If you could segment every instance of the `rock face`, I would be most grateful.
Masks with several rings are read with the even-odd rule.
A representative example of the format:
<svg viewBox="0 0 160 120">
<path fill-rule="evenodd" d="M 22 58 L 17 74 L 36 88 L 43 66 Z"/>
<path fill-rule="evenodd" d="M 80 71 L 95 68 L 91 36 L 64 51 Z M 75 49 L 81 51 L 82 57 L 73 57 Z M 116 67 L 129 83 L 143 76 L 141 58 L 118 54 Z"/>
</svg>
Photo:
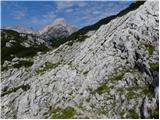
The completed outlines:
<svg viewBox="0 0 160 120">
<path fill-rule="evenodd" d="M 30 34 L 34 34 L 38 35 L 40 33 L 38 31 L 31 29 L 23 27 L 23 26 L 18 25 L 16 26 L 9 26 L 3 27 L 1 28 L 7 30 L 11 30 L 21 33 Z"/>
<path fill-rule="evenodd" d="M 54 50 L 47 52 L 46 54 L 33 56 L 33 65 L 29 67 L 24 67 L 16 68 L 10 67 L 8 70 L 2 71 L 2 81 L 1 85 L 2 89 L 2 118 L 72 118 L 158 118 L 159 113 L 158 86 L 159 63 L 158 48 L 159 29 L 158 27 L 159 21 L 158 10 L 158 1 L 147 1 L 137 9 L 121 17 L 116 18 L 107 24 L 102 26 L 97 30 L 88 35 L 88 38 L 80 42 L 75 42 L 72 44 L 66 43 Z M 16 62 L 16 58 L 11 61 Z"/>
<path fill-rule="evenodd" d="M 66 23 L 65 23 L 64 19 L 56 19 L 53 23 L 46 26 L 42 29 L 40 30 L 39 31 L 41 38 L 45 39 L 46 40 L 53 40 L 59 38 L 63 38 L 68 36 L 77 30 L 76 28 Z"/>
</svg>

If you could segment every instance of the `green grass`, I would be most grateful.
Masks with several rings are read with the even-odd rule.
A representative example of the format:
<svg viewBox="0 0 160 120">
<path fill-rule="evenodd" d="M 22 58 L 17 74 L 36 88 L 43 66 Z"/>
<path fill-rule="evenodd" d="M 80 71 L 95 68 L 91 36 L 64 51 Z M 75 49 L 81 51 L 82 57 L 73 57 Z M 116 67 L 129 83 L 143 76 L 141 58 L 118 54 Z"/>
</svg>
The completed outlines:
<svg viewBox="0 0 160 120">
<path fill-rule="evenodd" d="M 112 81 L 122 80 L 124 75 L 124 73 L 121 73 L 121 74 L 113 76 L 110 76 L 109 80 Z"/>
<path fill-rule="evenodd" d="M 35 71 L 37 72 L 35 73 L 42 75 L 45 71 L 56 68 L 60 63 L 60 62 L 54 64 L 49 62 L 47 62 Z"/>
<path fill-rule="evenodd" d="M 106 80 L 100 84 L 100 86 L 96 89 L 91 91 L 91 94 L 95 94 L 96 93 L 101 94 L 107 92 L 109 90 L 108 83 L 108 82 L 112 82 L 120 80 L 124 79 L 123 78 L 124 73 L 120 73 L 120 74 L 112 76 L 111 76 Z"/>
<path fill-rule="evenodd" d="M 23 89 L 21 90 L 26 91 L 30 89 L 30 85 L 28 84 L 24 85 L 21 85 L 17 87 L 13 88 L 8 89 L 10 90 L 2 91 L 1 97 L 2 97 L 8 94 L 15 92 L 20 89 Z"/>
<path fill-rule="evenodd" d="M 153 63 L 149 63 L 150 69 L 151 72 L 158 71 L 159 71 L 159 64 L 158 63 L 154 64 Z"/>
<path fill-rule="evenodd" d="M 150 118 L 153 119 L 159 119 L 159 106 L 156 107 L 156 108 L 152 110 L 153 109 L 148 109 L 149 115 L 150 113 Z"/>
<path fill-rule="evenodd" d="M 154 89 L 151 85 L 147 85 L 147 86 L 143 88 L 142 93 L 142 94 L 146 95 L 150 95 L 149 96 L 154 94 Z"/>
<path fill-rule="evenodd" d="M 97 92 L 99 94 L 101 94 L 108 91 L 108 87 L 106 82 L 101 83 L 100 86 L 94 91 Z"/>
<path fill-rule="evenodd" d="M 125 90 L 125 88 L 118 88 L 117 91 L 118 92 L 121 94 L 123 94 Z"/>
<path fill-rule="evenodd" d="M 133 99 L 135 96 L 136 95 L 134 91 L 132 90 L 133 91 L 128 91 L 127 94 L 127 98 L 129 99 Z"/>
<path fill-rule="evenodd" d="M 146 47 L 149 54 L 149 56 L 151 56 L 155 50 L 155 47 L 152 45 L 145 44 L 145 48 Z"/>
<path fill-rule="evenodd" d="M 121 119 L 125 118 L 123 117 L 125 113 L 125 111 L 121 111 L 123 112 L 120 112 Z"/>
<path fill-rule="evenodd" d="M 129 110 L 128 111 L 126 118 L 133 119 L 138 119 L 139 117 L 139 116 L 135 109 L 134 108 Z"/>
<path fill-rule="evenodd" d="M 50 118 L 55 119 L 69 119 L 73 118 L 76 113 L 75 109 L 72 107 L 67 107 L 63 109 L 63 108 L 58 107 L 54 107 L 50 106 L 49 110 L 42 115 L 46 118 L 52 117 Z"/>
</svg>

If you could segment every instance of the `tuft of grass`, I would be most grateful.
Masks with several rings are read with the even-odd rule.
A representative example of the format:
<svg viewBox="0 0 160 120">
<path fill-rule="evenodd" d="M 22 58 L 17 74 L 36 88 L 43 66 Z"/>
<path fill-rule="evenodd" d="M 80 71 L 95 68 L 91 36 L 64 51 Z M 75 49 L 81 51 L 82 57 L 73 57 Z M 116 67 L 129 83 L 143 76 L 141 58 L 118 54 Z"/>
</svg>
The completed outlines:
<svg viewBox="0 0 160 120">
<path fill-rule="evenodd" d="M 153 45 L 149 44 L 143 44 L 146 48 L 149 54 L 149 56 L 151 56 L 155 50 L 155 47 Z"/>
<path fill-rule="evenodd" d="M 51 117 L 53 119 L 68 119 L 73 118 L 76 113 L 75 109 L 72 107 L 67 107 L 63 109 L 64 108 L 50 106 L 49 110 L 42 115 L 46 118 Z"/>
<path fill-rule="evenodd" d="M 138 119 L 139 117 L 139 116 L 135 109 L 130 109 L 130 111 L 129 109 L 126 117 L 130 119 Z"/>
<path fill-rule="evenodd" d="M 112 75 L 109 79 L 112 81 L 122 80 L 123 78 L 124 73 L 121 73 L 121 74 L 113 76 Z"/>
<path fill-rule="evenodd" d="M 147 86 L 143 88 L 142 93 L 145 95 L 149 95 L 149 96 L 154 94 L 154 89 L 151 85 L 147 85 Z"/>
<path fill-rule="evenodd" d="M 91 94 L 95 94 L 96 93 L 101 94 L 107 92 L 109 88 L 108 89 L 108 85 L 107 85 L 110 80 L 112 82 L 117 81 L 123 79 L 123 77 L 124 73 L 121 73 L 121 74 L 109 77 L 108 79 L 101 83 L 99 87 L 95 90 L 93 90 L 92 89 Z"/>
<path fill-rule="evenodd" d="M 152 45 L 146 45 L 148 52 L 150 56 L 152 55 L 155 49 L 156 48 Z"/>
<path fill-rule="evenodd" d="M 133 99 L 135 96 L 135 92 L 133 91 L 128 91 L 127 96 L 128 99 Z"/>
<path fill-rule="evenodd" d="M 101 94 L 108 91 L 108 87 L 106 82 L 101 83 L 100 86 L 94 91 L 97 92 L 99 94 Z"/>
<path fill-rule="evenodd" d="M 21 85 L 17 87 L 13 88 L 10 88 L 10 89 L 6 91 L 2 91 L 1 97 L 2 97 L 8 94 L 15 92 L 20 89 L 23 89 L 21 90 L 26 91 L 30 89 L 30 85 L 28 84 L 24 85 Z"/>
<path fill-rule="evenodd" d="M 41 75 L 47 70 L 53 69 L 57 67 L 60 63 L 60 62 L 54 64 L 49 62 L 46 62 L 45 64 L 36 70 L 36 73 Z"/>
<path fill-rule="evenodd" d="M 150 118 L 155 119 L 159 119 L 159 107 L 157 106 L 156 108 L 152 110 L 150 108 L 148 111 L 150 115 Z"/>
<path fill-rule="evenodd" d="M 159 71 L 159 64 L 158 63 L 154 64 L 153 63 L 149 63 L 150 69 L 151 72 L 158 71 Z"/>
<path fill-rule="evenodd" d="M 118 88 L 117 91 L 118 92 L 122 94 L 124 93 L 125 89 L 123 88 Z"/>
<path fill-rule="evenodd" d="M 124 118 L 123 115 L 124 117 L 125 111 L 121 111 L 123 112 L 120 112 L 120 115 L 122 119 Z"/>
</svg>

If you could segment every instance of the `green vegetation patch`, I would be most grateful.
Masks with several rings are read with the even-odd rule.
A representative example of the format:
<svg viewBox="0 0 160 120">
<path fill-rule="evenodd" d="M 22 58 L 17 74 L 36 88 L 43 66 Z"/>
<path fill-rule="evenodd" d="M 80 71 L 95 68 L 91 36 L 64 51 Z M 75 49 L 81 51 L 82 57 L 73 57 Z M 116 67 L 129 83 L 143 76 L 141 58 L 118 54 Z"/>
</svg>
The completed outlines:
<svg viewBox="0 0 160 120">
<path fill-rule="evenodd" d="M 111 81 L 115 81 L 122 80 L 125 73 L 123 72 L 118 75 L 112 76 L 109 77 L 110 82 Z"/>
<path fill-rule="evenodd" d="M 24 85 L 21 85 L 17 87 L 13 88 L 8 89 L 10 90 L 2 91 L 1 97 L 2 97 L 8 94 L 15 92 L 20 89 L 23 89 L 21 90 L 26 91 L 30 89 L 30 85 L 28 84 Z"/>
<path fill-rule="evenodd" d="M 159 106 L 158 106 L 154 109 L 148 109 L 148 113 L 150 114 L 150 118 L 153 119 L 159 119 Z"/>
<path fill-rule="evenodd" d="M 145 48 L 146 47 L 149 54 L 151 56 L 155 50 L 155 47 L 153 45 L 145 44 Z"/>
<path fill-rule="evenodd" d="M 25 67 L 29 67 L 33 65 L 33 61 L 22 60 L 12 66 L 15 68 L 19 68 L 23 66 Z"/>
<path fill-rule="evenodd" d="M 101 94 L 108 91 L 108 87 L 106 82 L 101 83 L 100 86 L 94 91 L 97 92 L 99 94 Z"/>
<path fill-rule="evenodd" d="M 128 112 L 126 118 L 133 119 L 138 119 L 139 117 L 139 116 L 135 109 L 132 109 L 128 110 Z"/>
<path fill-rule="evenodd" d="M 159 64 L 158 63 L 154 64 L 153 63 L 149 63 L 150 69 L 151 72 L 158 71 L 159 71 Z"/>
<path fill-rule="evenodd" d="M 56 68 L 60 63 L 60 62 L 54 64 L 49 62 L 47 62 L 35 71 L 37 72 L 35 73 L 42 75 L 45 71 Z"/>
<path fill-rule="evenodd" d="M 32 57 L 38 53 L 36 52 L 42 51 L 40 52 L 45 52 L 50 50 L 45 44 L 41 44 L 39 45 L 35 43 L 32 46 L 28 47 L 22 46 L 21 43 L 23 43 L 23 42 L 28 40 L 27 34 L 23 36 L 19 35 L 21 34 L 17 32 L 12 30 L 5 30 L 3 29 L 1 33 L 1 59 L 2 57 L 1 61 L 1 64 L 2 66 L 5 60 L 11 61 L 14 57 Z M 16 41 L 11 43 L 12 45 L 10 47 L 6 47 L 6 43 L 10 41 L 11 40 Z M 35 41 L 36 37 L 37 36 L 30 35 L 31 36 L 32 36 Z"/>
<path fill-rule="evenodd" d="M 119 75 L 111 76 L 106 80 L 100 84 L 100 85 L 97 89 L 93 91 L 92 89 L 91 93 L 94 94 L 96 93 L 101 94 L 107 92 L 109 90 L 108 83 L 108 82 L 112 82 L 116 81 L 121 80 L 123 79 L 124 73 L 120 73 Z"/>
<path fill-rule="evenodd" d="M 132 90 L 133 91 L 128 91 L 127 94 L 127 98 L 129 99 L 133 99 L 136 95 L 134 91 Z"/>
<path fill-rule="evenodd" d="M 149 96 L 154 94 L 154 90 L 153 86 L 149 85 L 147 85 L 147 86 L 143 88 L 142 93 L 145 95 L 149 95 Z"/>
<path fill-rule="evenodd" d="M 11 66 L 10 68 L 14 67 L 15 68 L 19 68 L 23 66 L 27 68 L 28 67 L 32 66 L 33 65 L 33 61 L 27 60 L 21 60 Z M 8 70 L 8 66 L 4 67 L 2 65 L 1 69 L 2 71 L 7 70 Z"/>
<path fill-rule="evenodd" d="M 75 109 L 72 107 L 67 107 L 63 109 L 63 108 L 58 107 L 54 107 L 50 106 L 49 110 L 42 115 L 46 118 L 52 117 L 50 118 L 55 119 L 68 119 L 73 118 L 76 113 Z"/>
</svg>

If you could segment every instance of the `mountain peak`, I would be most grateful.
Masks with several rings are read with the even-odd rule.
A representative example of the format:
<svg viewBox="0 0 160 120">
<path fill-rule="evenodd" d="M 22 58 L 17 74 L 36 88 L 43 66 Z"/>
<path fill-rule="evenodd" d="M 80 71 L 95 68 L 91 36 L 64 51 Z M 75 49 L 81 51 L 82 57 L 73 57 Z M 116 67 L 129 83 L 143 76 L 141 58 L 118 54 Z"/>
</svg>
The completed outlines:
<svg viewBox="0 0 160 120">
<path fill-rule="evenodd" d="M 59 18 L 55 20 L 54 19 L 53 23 L 47 25 L 40 30 L 39 31 L 40 34 L 43 39 L 47 39 L 48 40 L 56 38 L 61 38 L 66 37 L 73 33 L 73 32 L 77 31 L 77 28 L 69 24 L 67 24 L 63 18 Z"/>
<path fill-rule="evenodd" d="M 64 19 L 63 18 L 59 18 L 55 20 L 54 21 L 52 24 L 53 25 L 65 25 L 66 24 Z"/>
</svg>

